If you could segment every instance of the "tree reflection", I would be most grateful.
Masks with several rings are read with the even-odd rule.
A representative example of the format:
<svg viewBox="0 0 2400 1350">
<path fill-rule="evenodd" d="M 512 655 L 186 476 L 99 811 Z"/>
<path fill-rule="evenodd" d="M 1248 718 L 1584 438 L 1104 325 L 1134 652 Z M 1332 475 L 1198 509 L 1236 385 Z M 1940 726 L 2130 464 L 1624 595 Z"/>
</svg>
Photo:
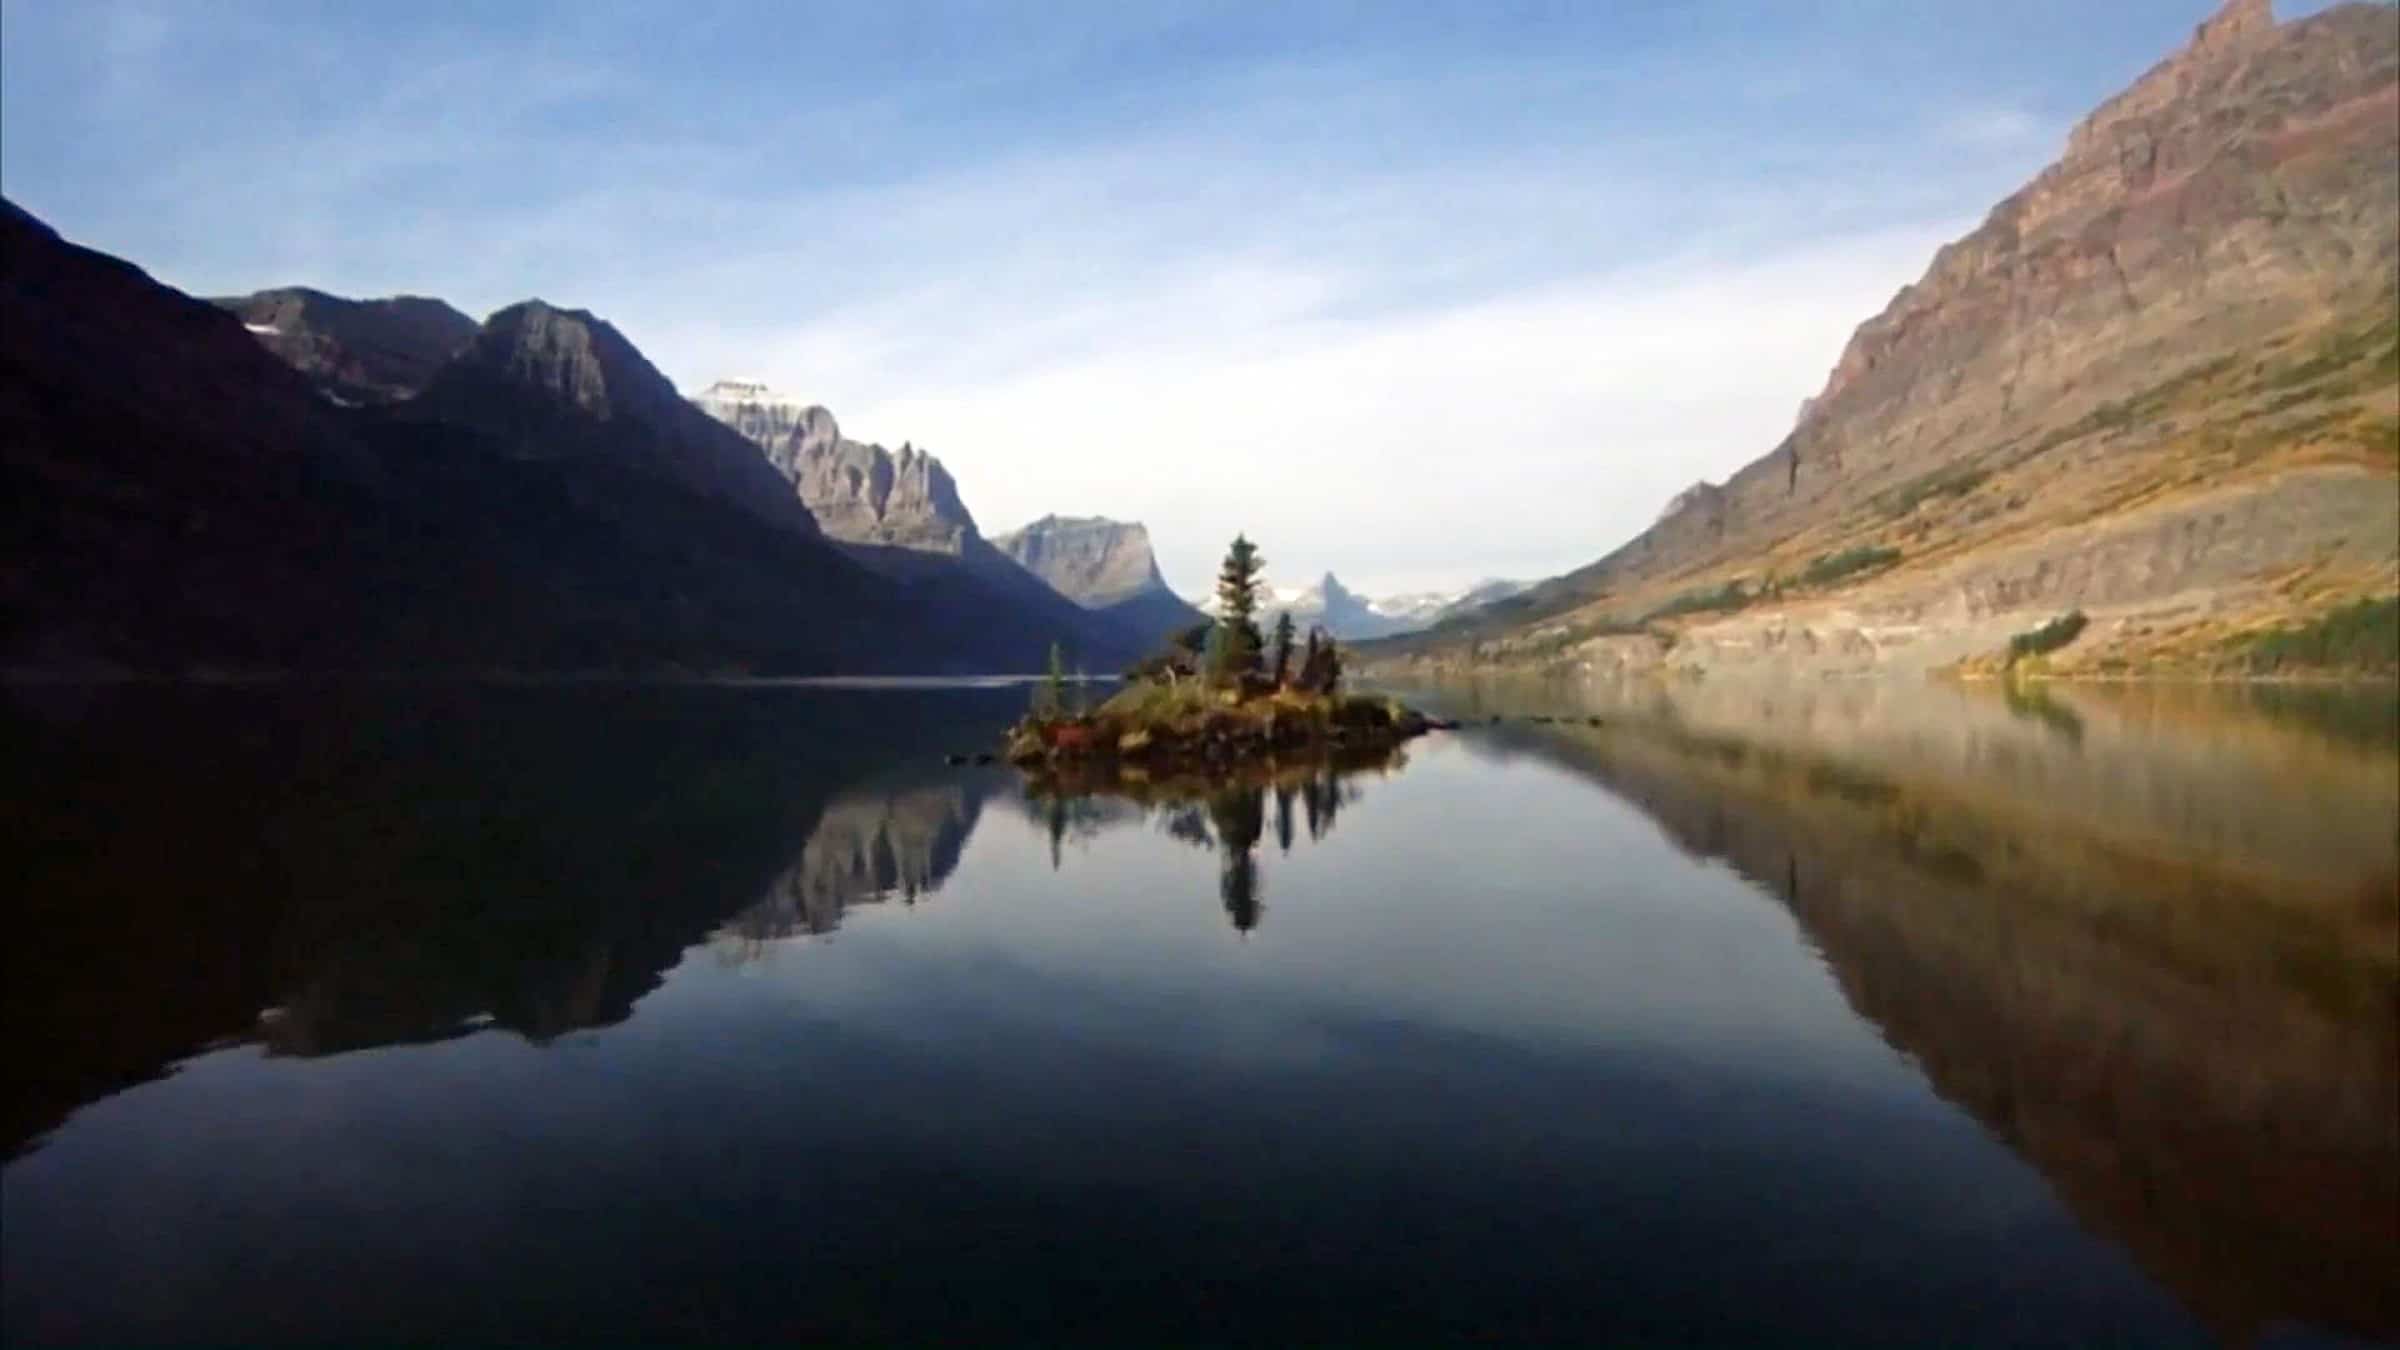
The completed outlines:
<svg viewBox="0 0 2400 1350">
<path fill-rule="evenodd" d="M 1254 850 L 1263 832 L 1265 790 L 1257 786 L 1235 785 L 1211 795 L 1207 809 L 1222 848 L 1219 892 L 1227 913 L 1236 931 L 1245 934 L 1257 928 L 1263 913 L 1260 881 Z"/>
<path fill-rule="evenodd" d="M 1263 922 L 1265 885 L 1258 850 L 1271 822 L 1277 850 L 1288 856 L 1304 822 L 1307 840 L 1318 842 L 1328 837 L 1343 807 L 1358 800 L 1359 789 L 1350 779 L 1361 772 L 1386 772 L 1406 762 L 1398 750 L 1351 752 L 1293 763 L 1271 760 L 1163 778 L 1103 769 L 1037 773 L 1028 780 L 1028 796 L 1033 816 L 1050 831 L 1054 868 L 1062 857 L 1057 845 L 1065 822 L 1088 821 L 1094 830 L 1119 821 L 1150 819 L 1171 839 L 1219 854 L 1218 896 L 1236 933 L 1247 935 Z"/>
</svg>

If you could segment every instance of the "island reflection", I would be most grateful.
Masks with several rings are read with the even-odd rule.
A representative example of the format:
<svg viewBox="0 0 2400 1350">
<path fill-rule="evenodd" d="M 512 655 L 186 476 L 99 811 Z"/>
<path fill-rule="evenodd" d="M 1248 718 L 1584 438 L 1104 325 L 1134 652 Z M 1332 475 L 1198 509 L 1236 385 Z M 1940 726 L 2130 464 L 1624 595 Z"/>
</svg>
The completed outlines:
<svg viewBox="0 0 2400 1350">
<path fill-rule="evenodd" d="M 1195 771 L 1154 774 L 1134 765 L 1050 765 L 1026 775 L 1025 802 L 1048 833 L 1053 869 L 1063 866 L 1065 845 L 1116 827 L 1153 824 L 1175 840 L 1219 855 L 1218 895 L 1233 929 L 1246 935 L 1259 927 L 1265 914 L 1264 883 L 1257 854 L 1271 827 L 1276 851 L 1288 855 L 1302 835 L 1312 843 L 1329 836 L 1343 810 L 1363 796 L 1358 777 L 1390 775 L 1406 766 L 1406 753 L 1397 746 L 1350 747 L 1301 757 L 1268 757 Z"/>
</svg>

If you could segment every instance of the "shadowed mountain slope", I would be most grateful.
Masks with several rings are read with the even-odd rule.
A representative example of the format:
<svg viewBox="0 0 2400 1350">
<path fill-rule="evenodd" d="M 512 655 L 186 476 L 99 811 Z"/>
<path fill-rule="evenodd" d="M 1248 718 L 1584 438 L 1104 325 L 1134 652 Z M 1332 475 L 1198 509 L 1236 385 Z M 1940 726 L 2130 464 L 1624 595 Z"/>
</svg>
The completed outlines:
<svg viewBox="0 0 2400 1350">
<path fill-rule="evenodd" d="M 411 296 L 355 301 L 298 286 L 212 300 L 236 316 L 265 346 L 307 376 L 331 397 L 350 403 L 383 403 L 413 396 L 428 384 L 436 372 L 477 337 L 479 325 L 441 300 Z"/>
<path fill-rule="evenodd" d="M 0 663 L 17 670 L 729 669 L 785 672 L 1033 670 L 1058 634 L 972 594 L 898 584 L 861 566 L 824 540 L 781 476 L 744 441 L 692 408 L 605 322 L 535 302 L 502 311 L 415 398 L 385 407 L 339 407 L 223 309 L 159 285 L 130 264 L 68 243 L 13 205 L 0 210 L 0 519 Z"/>
</svg>

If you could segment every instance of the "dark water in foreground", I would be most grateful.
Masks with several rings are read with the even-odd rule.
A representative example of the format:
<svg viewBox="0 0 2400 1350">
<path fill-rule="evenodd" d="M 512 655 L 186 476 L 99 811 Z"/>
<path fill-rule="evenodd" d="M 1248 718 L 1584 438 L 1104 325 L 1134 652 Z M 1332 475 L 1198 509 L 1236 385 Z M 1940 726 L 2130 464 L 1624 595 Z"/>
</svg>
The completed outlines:
<svg viewBox="0 0 2400 1350">
<path fill-rule="evenodd" d="M 2392 699 L 2100 690 L 2009 698 L 1995 691 L 1836 687 L 1601 698 L 1527 688 L 1448 694 L 1453 711 L 1600 714 L 1606 724 L 1484 726 L 1416 743 L 1401 764 L 1114 798 L 1032 799 L 1011 771 L 945 768 L 940 751 L 987 743 L 1024 695 L 995 689 L 11 690 L 8 1161 L 0 1180 L 6 1341 L 939 1339 L 1161 1343 L 1412 1341 L 2130 1345 L 2400 1337 L 2400 1079 Z"/>
</svg>

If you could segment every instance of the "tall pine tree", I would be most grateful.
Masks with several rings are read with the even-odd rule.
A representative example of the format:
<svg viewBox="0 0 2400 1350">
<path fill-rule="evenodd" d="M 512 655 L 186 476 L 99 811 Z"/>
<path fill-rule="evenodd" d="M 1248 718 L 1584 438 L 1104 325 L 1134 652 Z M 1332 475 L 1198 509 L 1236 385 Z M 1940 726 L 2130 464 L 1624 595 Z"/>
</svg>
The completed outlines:
<svg viewBox="0 0 2400 1350">
<path fill-rule="evenodd" d="M 1258 576 L 1265 563 L 1254 544 L 1243 535 L 1238 535 L 1229 548 L 1217 581 L 1218 611 L 1218 637 L 1212 674 L 1219 684 L 1234 684 L 1258 670 L 1264 644 L 1256 619 Z"/>
<path fill-rule="evenodd" d="M 1271 677 L 1275 685 L 1280 688 L 1289 682 L 1292 672 L 1291 665 L 1295 643 L 1295 623 L 1288 608 L 1278 613 L 1274 631 Z"/>
</svg>

